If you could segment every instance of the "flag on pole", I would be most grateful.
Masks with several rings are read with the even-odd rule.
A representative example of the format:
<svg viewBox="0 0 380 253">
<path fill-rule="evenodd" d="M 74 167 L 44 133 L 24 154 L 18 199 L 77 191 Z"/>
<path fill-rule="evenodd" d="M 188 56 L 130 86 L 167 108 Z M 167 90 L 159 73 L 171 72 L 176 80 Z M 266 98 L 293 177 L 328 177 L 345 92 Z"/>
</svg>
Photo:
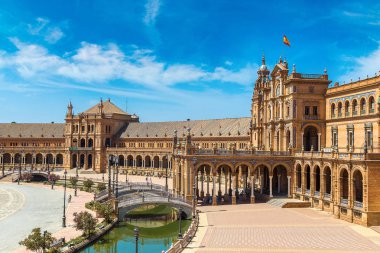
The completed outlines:
<svg viewBox="0 0 380 253">
<path fill-rule="evenodd" d="M 283 38 L 283 43 L 288 46 L 290 47 L 290 43 L 287 37 L 284 35 Z"/>
</svg>

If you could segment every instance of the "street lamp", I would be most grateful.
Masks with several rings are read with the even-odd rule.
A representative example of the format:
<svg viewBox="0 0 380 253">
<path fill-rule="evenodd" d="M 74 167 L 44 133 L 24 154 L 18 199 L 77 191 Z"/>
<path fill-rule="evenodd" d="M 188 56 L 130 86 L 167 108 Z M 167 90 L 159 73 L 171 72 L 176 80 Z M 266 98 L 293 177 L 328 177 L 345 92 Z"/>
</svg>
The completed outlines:
<svg viewBox="0 0 380 253">
<path fill-rule="evenodd" d="M 18 186 L 20 184 L 21 176 L 21 167 L 22 159 L 24 151 L 21 152 L 21 157 L 19 159 L 19 171 L 18 182 Z"/>
<path fill-rule="evenodd" d="M 119 161 L 118 156 L 115 156 L 115 160 L 116 174 L 116 184 L 115 195 L 117 199 L 118 197 L 118 187 L 119 189 L 118 184 L 118 180 L 119 168 L 118 170 Z"/>
<path fill-rule="evenodd" d="M 196 182 L 194 182 L 193 189 L 193 219 L 195 219 L 196 215 L 196 203 L 197 199 L 196 190 Z M 195 178 L 196 180 L 196 177 Z"/>
<path fill-rule="evenodd" d="M 182 208 L 180 205 L 179 210 L 179 228 L 178 239 L 182 239 L 182 230 L 181 226 L 182 214 L 181 216 L 182 212 Z"/>
<path fill-rule="evenodd" d="M 4 167 L 4 154 L 2 150 L 0 152 L 1 156 L 2 166 L 2 176 L 4 177 L 5 176 Z"/>
<path fill-rule="evenodd" d="M 66 178 L 67 172 L 65 169 L 64 176 L 64 196 L 63 211 L 62 223 L 62 227 L 66 227 L 66 218 L 65 214 L 66 204 L 65 206 L 66 202 L 65 204 L 66 198 Z"/>
<path fill-rule="evenodd" d="M 134 230 L 135 242 L 135 252 L 138 253 L 138 242 L 139 234 L 139 230 L 136 226 Z"/>
<path fill-rule="evenodd" d="M 169 158 L 167 155 L 166 173 L 165 180 L 165 189 L 167 193 L 168 190 L 168 168 L 169 162 Z"/>
<path fill-rule="evenodd" d="M 112 198 L 111 197 L 111 169 L 112 155 L 110 155 L 108 161 L 108 199 Z"/>
</svg>

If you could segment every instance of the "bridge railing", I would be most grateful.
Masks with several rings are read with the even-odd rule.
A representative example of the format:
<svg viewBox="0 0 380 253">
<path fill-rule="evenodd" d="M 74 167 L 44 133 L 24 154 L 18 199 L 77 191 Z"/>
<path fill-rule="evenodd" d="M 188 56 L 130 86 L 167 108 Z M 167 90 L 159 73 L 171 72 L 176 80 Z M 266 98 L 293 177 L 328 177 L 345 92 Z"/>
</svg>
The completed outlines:
<svg viewBox="0 0 380 253">
<path fill-rule="evenodd" d="M 186 200 L 185 198 L 181 197 L 176 197 L 170 196 L 170 195 L 166 197 L 164 196 L 154 196 L 144 195 L 142 196 L 122 199 L 119 203 L 119 208 L 147 202 L 147 203 L 162 202 L 172 202 L 172 203 L 181 205 L 186 204 L 191 206 L 191 203 Z"/>
</svg>

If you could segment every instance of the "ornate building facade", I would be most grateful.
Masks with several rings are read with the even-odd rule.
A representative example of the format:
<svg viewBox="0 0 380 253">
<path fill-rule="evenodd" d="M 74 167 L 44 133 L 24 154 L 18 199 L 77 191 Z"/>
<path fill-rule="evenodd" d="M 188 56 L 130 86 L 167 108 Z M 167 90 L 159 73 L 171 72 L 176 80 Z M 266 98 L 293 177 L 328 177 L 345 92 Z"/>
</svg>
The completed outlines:
<svg viewBox="0 0 380 253">
<path fill-rule="evenodd" d="M 290 70 L 287 62 L 280 59 L 270 72 L 263 57 L 253 92 L 250 117 L 244 118 L 205 120 L 192 120 L 168 122 L 139 122 L 139 118 L 120 109 L 109 100 L 101 102 L 84 112 L 74 115 L 72 103 L 68 104 L 65 123 L 25 124 L 20 123 L 0 124 L 0 159 L 3 170 L 18 168 L 38 170 L 50 168 L 92 170 L 101 173 L 106 171 L 110 154 L 118 158 L 119 169 L 125 173 L 131 174 L 172 177 L 174 192 L 189 199 L 195 196 L 206 204 L 234 204 L 248 202 L 254 203 L 257 199 L 266 200 L 276 196 L 295 198 L 309 202 L 314 207 L 333 213 L 336 218 L 368 226 L 380 224 L 380 169 L 379 123 L 380 109 L 380 75 L 347 84 L 330 86 L 327 71 L 322 74 L 306 74 L 298 73 L 294 64 Z"/>
</svg>

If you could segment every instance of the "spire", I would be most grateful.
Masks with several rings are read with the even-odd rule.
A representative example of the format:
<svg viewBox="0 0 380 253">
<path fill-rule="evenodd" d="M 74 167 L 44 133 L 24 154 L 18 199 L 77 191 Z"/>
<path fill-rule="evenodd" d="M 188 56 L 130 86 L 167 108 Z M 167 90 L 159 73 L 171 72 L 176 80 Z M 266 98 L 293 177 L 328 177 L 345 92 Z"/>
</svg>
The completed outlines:
<svg viewBox="0 0 380 253">
<path fill-rule="evenodd" d="M 262 58 L 262 65 L 266 65 L 265 62 L 265 55 L 263 53 Z"/>
<path fill-rule="evenodd" d="M 280 63 L 284 62 L 282 60 L 282 56 L 280 56 L 279 60 L 279 64 Z"/>
<path fill-rule="evenodd" d="M 296 73 L 296 66 L 297 65 L 293 64 L 292 73 Z"/>
<path fill-rule="evenodd" d="M 100 102 L 98 105 L 98 112 L 99 114 L 103 114 L 103 101 L 101 97 Z"/>
<path fill-rule="evenodd" d="M 67 105 L 67 110 L 66 117 L 69 117 L 73 115 L 73 107 L 70 99 L 68 106 Z"/>
</svg>

